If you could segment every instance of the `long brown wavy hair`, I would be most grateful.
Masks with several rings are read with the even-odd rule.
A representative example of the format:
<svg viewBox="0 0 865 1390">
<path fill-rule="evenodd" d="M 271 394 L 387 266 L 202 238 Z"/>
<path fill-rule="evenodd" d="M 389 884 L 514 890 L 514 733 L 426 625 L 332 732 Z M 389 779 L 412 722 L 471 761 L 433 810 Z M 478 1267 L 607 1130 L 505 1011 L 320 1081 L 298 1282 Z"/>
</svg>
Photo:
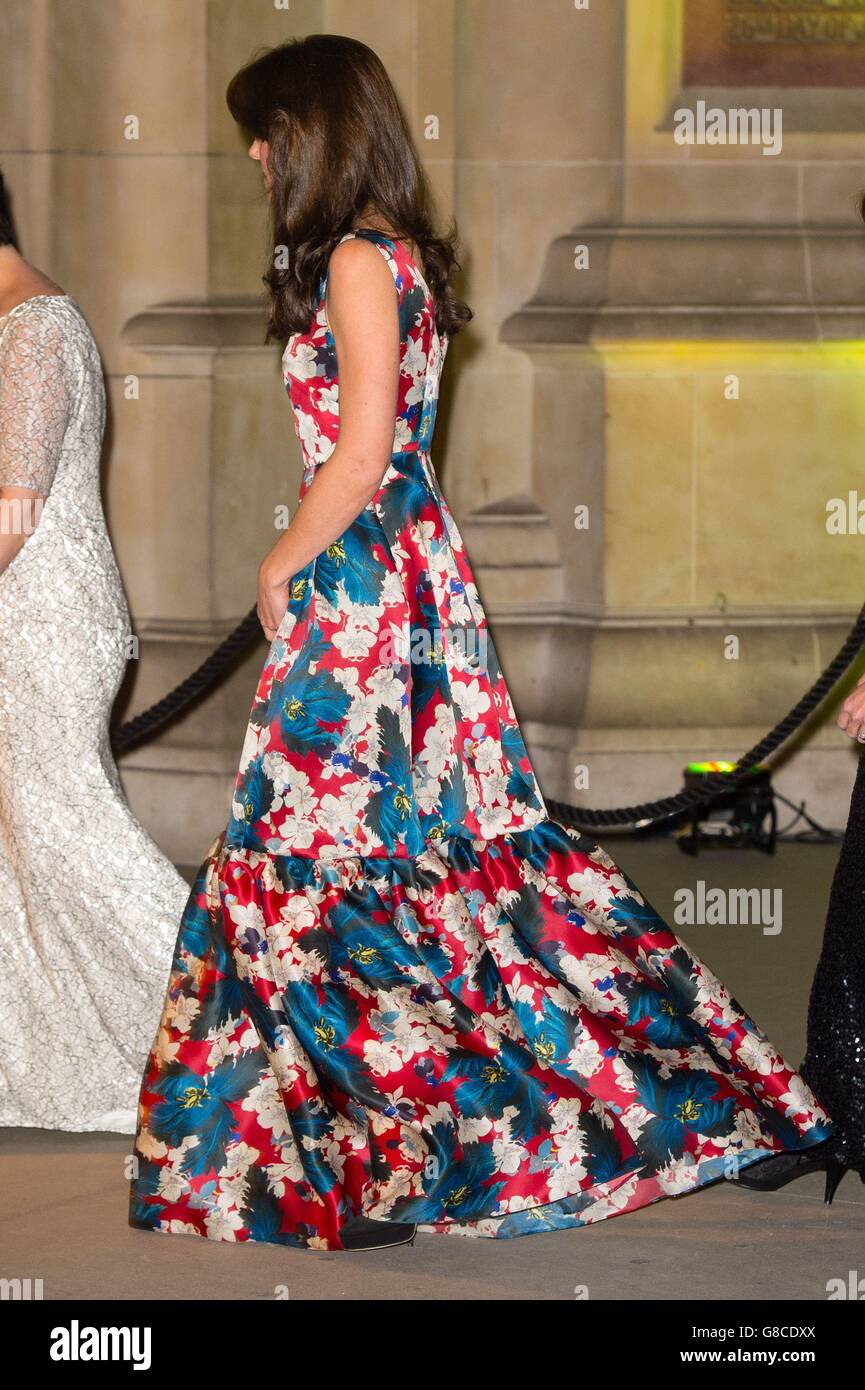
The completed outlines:
<svg viewBox="0 0 865 1390">
<path fill-rule="evenodd" d="M 4 180 L 2 172 L 0 170 L 0 246 L 9 245 L 18 250 L 19 246 L 13 218 L 10 198 Z"/>
<path fill-rule="evenodd" d="M 458 268 L 455 225 L 439 236 L 434 228 L 429 187 L 394 89 L 379 57 L 365 44 L 345 36 L 316 34 L 262 52 L 233 76 L 225 94 L 230 113 L 243 129 L 269 145 L 274 258 L 264 279 L 271 292 L 268 337 L 284 339 L 307 328 L 318 303 L 318 289 L 331 253 L 341 237 L 377 213 L 400 237 L 414 243 L 421 257 L 421 269 L 433 297 L 438 331 L 453 336 L 472 318 L 471 309 L 457 297 L 448 283 L 453 269 Z M 284 265 L 274 253 L 285 246 Z"/>
</svg>

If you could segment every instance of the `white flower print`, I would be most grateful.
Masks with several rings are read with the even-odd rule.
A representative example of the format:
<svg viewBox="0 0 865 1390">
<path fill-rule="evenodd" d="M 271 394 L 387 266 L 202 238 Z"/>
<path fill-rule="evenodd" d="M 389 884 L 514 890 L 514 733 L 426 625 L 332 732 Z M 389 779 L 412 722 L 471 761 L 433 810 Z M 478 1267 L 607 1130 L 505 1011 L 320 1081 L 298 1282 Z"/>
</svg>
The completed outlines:
<svg viewBox="0 0 865 1390">
<path fill-rule="evenodd" d="M 205 1223 L 208 1235 L 210 1239 L 226 1241 L 236 1241 L 237 1233 L 243 1229 L 244 1223 L 240 1212 L 236 1210 L 225 1210 L 219 1206 L 214 1206 L 206 1212 Z"/>
<path fill-rule="evenodd" d="M 668 1196 L 677 1195 L 692 1190 L 698 1183 L 698 1166 L 694 1161 L 693 1155 L 686 1153 L 660 1169 L 657 1175 L 657 1180 L 663 1192 Z"/>
<path fill-rule="evenodd" d="M 364 1060 L 374 1074 L 383 1077 L 391 1073 L 396 1073 L 402 1070 L 406 1061 L 404 1053 L 397 1047 L 393 1041 L 387 1042 L 380 1038 L 365 1042 L 363 1052 Z"/>
<path fill-rule="evenodd" d="M 496 1156 L 496 1166 L 499 1172 L 512 1176 L 517 1174 L 525 1160 L 526 1153 L 525 1146 L 510 1136 L 510 1134 L 497 1135 L 492 1139 L 493 1149 Z"/>
<path fill-rule="evenodd" d="M 422 748 L 419 754 L 419 760 L 424 766 L 428 776 L 434 779 L 441 780 L 449 769 L 454 753 L 455 726 L 452 712 L 448 706 L 441 706 L 437 714 L 436 724 L 427 730 Z"/>
<path fill-rule="evenodd" d="M 777 1069 L 780 1060 L 774 1048 L 766 1039 L 754 1034 L 747 1034 L 735 1049 L 736 1060 L 743 1066 L 761 1076 L 769 1076 Z"/>
<path fill-rule="evenodd" d="M 477 809 L 476 813 L 480 829 L 486 838 L 493 839 L 504 834 L 511 824 L 512 820 L 512 811 L 510 805 L 496 806 L 481 805 Z"/>
<path fill-rule="evenodd" d="M 189 1188 L 189 1178 L 173 1167 L 165 1167 L 160 1170 L 158 1189 L 160 1195 L 166 1203 L 173 1204 L 179 1201 Z"/>
<path fill-rule="evenodd" d="M 407 420 L 401 418 L 397 420 L 392 445 L 393 452 L 396 453 L 403 451 L 408 444 L 412 442 L 412 432 L 410 424 Z"/>
<path fill-rule="evenodd" d="M 264 928 L 264 917 L 261 907 L 257 902 L 246 904 L 235 902 L 228 902 L 226 906 L 227 914 L 238 930 L 238 934 L 251 931 L 263 934 Z"/>
<path fill-rule="evenodd" d="M 286 382 L 292 377 L 308 381 L 316 376 L 317 370 L 316 350 L 313 344 L 299 340 L 299 338 L 294 337 L 289 340 L 283 356 L 283 365 Z"/>
<path fill-rule="evenodd" d="M 490 709 L 490 696 L 482 687 L 478 678 L 467 682 L 454 681 L 452 688 L 453 697 L 465 719 L 475 722 Z"/>
<path fill-rule="evenodd" d="M 167 1022 L 180 1033 L 188 1033 L 200 1011 L 200 1001 L 192 997 L 182 996 L 173 1000 L 169 999 L 166 1003 L 165 1017 Z"/>
<path fill-rule="evenodd" d="M 604 1059 L 599 1044 L 585 1029 L 569 1053 L 567 1059 L 567 1066 L 583 1079 L 587 1079 L 597 1074 L 604 1065 Z"/>
<path fill-rule="evenodd" d="M 362 624 L 356 620 L 349 620 L 343 629 L 333 634 L 333 642 L 346 660 L 363 661 L 377 640 L 377 634 L 375 630 Z"/>
<path fill-rule="evenodd" d="M 592 902 L 599 911 L 606 911 L 616 906 L 615 900 L 617 892 L 627 892 L 624 880 L 619 876 L 611 876 L 600 871 L 587 864 L 582 870 L 567 877 L 568 886 L 578 899 L 582 910 L 585 911 Z"/>
</svg>

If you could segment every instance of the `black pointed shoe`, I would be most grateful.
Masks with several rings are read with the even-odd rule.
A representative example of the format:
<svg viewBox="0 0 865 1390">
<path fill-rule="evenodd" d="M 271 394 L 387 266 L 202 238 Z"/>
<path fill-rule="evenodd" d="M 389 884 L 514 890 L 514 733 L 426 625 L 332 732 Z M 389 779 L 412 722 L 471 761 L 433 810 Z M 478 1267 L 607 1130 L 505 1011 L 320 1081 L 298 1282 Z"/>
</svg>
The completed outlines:
<svg viewBox="0 0 865 1390">
<path fill-rule="evenodd" d="M 831 1205 L 838 1186 L 849 1169 L 843 1162 L 836 1158 L 830 1157 L 826 1169 L 826 1179 L 824 1199 L 825 1206 Z M 860 1178 L 865 1184 L 865 1172 L 860 1172 Z"/>
<path fill-rule="evenodd" d="M 756 1163 L 745 1168 L 733 1181 L 746 1188 L 759 1191 L 777 1191 L 798 1178 L 814 1172 L 827 1171 L 827 1202 L 831 1203 L 831 1198 L 837 1188 L 840 1176 L 829 1194 L 828 1178 L 834 1160 L 829 1151 L 830 1140 L 826 1139 L 813 1147 L 800 1151 L 787 1151 L 771 1155 Z"/>
<path fill-rule="evenodd" d="M 417 1231 L 417 1224 L 378 1221 L 363 1217 L 354 1217 L 340 1228 L 340 1239 L 344 1249 L 352 1251 L 368 1251 L 395 1247 L 402 1245 L 413 1245 Z"/>
</svg>

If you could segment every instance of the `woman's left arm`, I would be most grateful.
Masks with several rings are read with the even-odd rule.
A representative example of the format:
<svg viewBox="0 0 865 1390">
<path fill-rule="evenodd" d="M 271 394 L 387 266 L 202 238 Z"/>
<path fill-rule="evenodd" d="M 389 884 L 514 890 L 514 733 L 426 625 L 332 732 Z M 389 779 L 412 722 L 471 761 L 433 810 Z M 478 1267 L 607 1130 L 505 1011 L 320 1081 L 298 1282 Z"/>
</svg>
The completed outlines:
<svg viewBox="0 0 865 1390">
<path fill-rule="evenodd" d="M 317 472 L 287 530 L 267 555 L 259 569 L 258 612 L 267 639 L 273 639 L 287 609 L 289 580 L 338 539 L 357 518 L 378 490 L 391 459 L 397 406 L 400 357 L 399 325 L 393 276 L 378 249 L 360 237 L 339 244 L 330 257 L 327 313 L 339 366 L 339 436 L 333 452 Z"/>
</svg>

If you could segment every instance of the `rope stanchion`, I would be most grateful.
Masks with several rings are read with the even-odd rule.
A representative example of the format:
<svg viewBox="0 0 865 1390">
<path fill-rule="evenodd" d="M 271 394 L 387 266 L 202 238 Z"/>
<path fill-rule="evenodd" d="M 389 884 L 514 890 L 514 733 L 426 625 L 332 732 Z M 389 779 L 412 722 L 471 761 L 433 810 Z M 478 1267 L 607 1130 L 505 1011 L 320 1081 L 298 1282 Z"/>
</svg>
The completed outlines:
<svg viewBox="0 0 865 1390">
<path fill-rule="evenodd" d="M 114 754 L 120 754 L 151 737 L 219 683 L 235 663 L 263 637 L 257 612 L 257 608 L 253 608 L 240 623 L 191 675 L 161 700 L 112 732 L 111 741 Z"/>
<path fill-rule="evenodd" d="M 721 793 L 732 792 L 754 775 L 755 768 L 779 748 L 813 713 L 850 665 L 865 641 L 865 606 L 863 606 L 843 645 L 809 690 L 766 736 L 738 761 L 729 773 L 707 775 L 699 788 L 639 805 L 607 809 L 578 807 L 544 798 L 552 817 L 573 828 L 597 828 L 633 825 L 642 826 L 668 818 L 716 799 Z"/>
<path fill-rule="evenodd" d="M 614 808 L 585 808 L 545 798 L 551 817 L 572 828 L 642 827 L 668 819 L 732 792 L 754 775 L 755 768 L 771 755 L 801 726 L 831 691 L 865 643 L 865 609 L 864 605 L 840 650 L 803 697 L 768 734 L 736 763 L 729 773 L 707 775 L 698 788 L 637 805 Z M 164 698 L 118 728 L 112 733 L 112 750 L 118 755 L 151 737 L 219 683 L 235 663 L 263 637 L 255 607 L 196 670 Z"/>
</svg>

